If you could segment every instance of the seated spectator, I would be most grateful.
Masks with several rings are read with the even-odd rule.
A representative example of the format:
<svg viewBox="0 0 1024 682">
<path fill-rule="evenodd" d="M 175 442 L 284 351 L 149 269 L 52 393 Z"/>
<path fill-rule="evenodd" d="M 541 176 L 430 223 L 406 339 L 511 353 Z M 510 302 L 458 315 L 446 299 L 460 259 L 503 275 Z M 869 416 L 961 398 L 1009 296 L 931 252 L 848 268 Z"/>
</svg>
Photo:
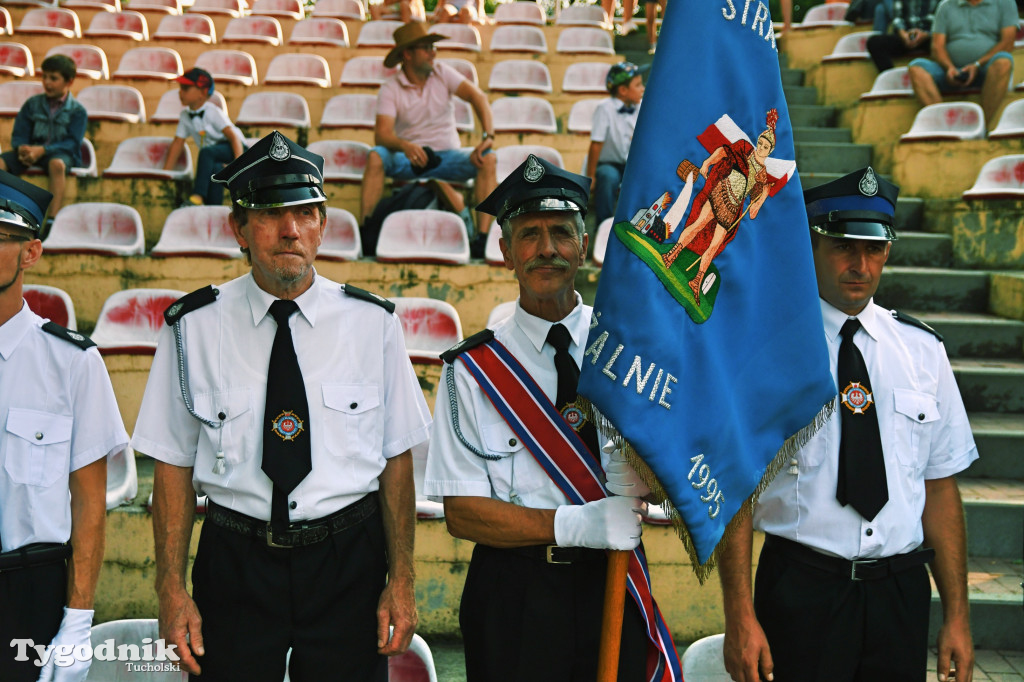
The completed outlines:
<svg viewBox="0 0 1024 682">
<path fill-rule="evenodd" d="M 941 0 L 937 8 L 932 30 L 931 59 L 916 58 L 909 64 L 909 74 L 914 92 L 924 106 L 941 102 L 943 93 L 957 93 L 969 88 L 982 87 L 982 107 L 987 121 L 992 121 L 1005 95 L 1013 69 L 1012 51 L 1018 24 L 1017 12 L 1014 0 Z"/>
<path fill-rule="evenodd" d="M 641 68 L 631 62 L 622 62 L 611 66 L 606 81 L 606 86 L 611 96 L 594 110 L 590 145 L 587 160 L 587 174 L 591 179 L 591 192 L 594 198 L 597 225 L 614 214 L 625 165 L 645 88 Z"/>
<path fill-rule="evenodd" d="M 448 23 L 481 24 L 486 23 L 486 16 L 483 0 L 438 0 L 432 21 L 436 23 Z"/>
<path fill-rule="evenodd" d="M 663 16 L 667 5 L 667 0 L 650 0 L 645 2 L 645 13 L 647 36 L 649 45 L 648 54 L 655 54 L 656 50 L 657 36 L 657 17 L 659 6 Z"/>
<path fill-rule="evenodd" d="M 81 148 L 86 130 L 87 112 L 69 91 L 78 72 L 74 60 L 64 55 L 53 55 L 44 59 L 41 65 L 44 92 L 25 101 L 15 118 L 11 139 L 11 149 L 0 155 L 0 170 L 7 171 L 14 175 L 21 175 L 31 166 L 43 166 L 49 177 L 49 189 L 53 197 L 40 235 L 45 238 L 57 213 L 63 205 L 67 175 L 71 168 L 82 165 Z"/>
<path fill-rule="evenodd" d="M 885 33 L 885 27 L 879 35 L 871 36 L 867 41 L 867 49 L 879 72 L 894 68 L 893 58 L 905 55 L 913 51 L 928 50 L 931 42 L 931 29 L 938 0 L 893 0 L 894 17 L 891 21 L 891 32 Z"/>
<path fill-rule="evenodd" d="M 175 137 L 170 146 L 164 166 L 165 170 L 174 169 L 182 152 L 186 138 L 191 136 L 198 149 L 194 187 L 187 202 L 192 205 L 222 205 L 224 184 L 211 182 L 211 176 L 246 151 L 242 133 L 229 119 L 226 113 L 217 105 L 209 101 L 215 90 L 214 78 L 207 71 L 194 67 L 175 80 L 180 84 L 179 98 L 184 108 L 181 113 Z"/>
<path fill-rule="evenodd" d="M 368 9 L 372 20 L 379 20 L 397 15 L 404 24 L 413 21 L 422 22 L 426 20 L 426 15 L 423 0 L 399 0 L 395 2 L 385 2 L 377 4 L 370 4 Z"/>
</svg>

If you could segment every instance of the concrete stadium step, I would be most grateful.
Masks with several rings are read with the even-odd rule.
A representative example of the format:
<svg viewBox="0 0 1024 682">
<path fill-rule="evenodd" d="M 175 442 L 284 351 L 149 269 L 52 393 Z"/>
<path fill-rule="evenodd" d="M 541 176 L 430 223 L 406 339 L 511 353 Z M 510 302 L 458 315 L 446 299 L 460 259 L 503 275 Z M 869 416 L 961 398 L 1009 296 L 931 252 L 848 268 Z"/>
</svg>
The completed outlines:
<svg viewBox="0 0 1024 682">
<path fill-rule="evenodd" d="M 1004 358 L 1011 359 L 1021 359 L 1024 343 L 1024 322 L 1002 318 L 993 315 L 949 312 L 925 312 L 908 310 L 907 313 L 924 321 L 943 335 L 947 352 L 950 357 L 984 359 Z"/>
<path fill-rule="evenodd" d="M 877 296 L 878 303 L 886 308 L 941 312 L 983 312 L 987 310 L 989 286 L 989 273 L 982 271 L 960 271 L 940 268 L 893 266 L 886 267 L 882 276 Z"/>
<path fill-rule="evenodd" d="M 795 144 L 797 166 L 803 173 L 821 171 L 833 173 L 847 174 L 871 164 L 873 151 L 872 146 L 850 143 L 810 142 L 799 142 Z"/>
<path fill-rule="evenodd" d="M 783 88 L 786 101 L 789 106 L 800 105 L 814 105 L 818 104 L 818 95 L 817 88 L 808 86 L 804 86 L 786 85 L 784 82 Z"/>
<path fill-rule="evenodd" d="M 975 647 L 979 649 L 1019 649 L 1024 641 L 1024 620 L 1021 616 L 1021 578 L 1022 566 L 1019 556 L 1015 560 L 995 557 L 969 557 L 968 562 L 968 592 L 971 610 L 971 626 Z M 997 670 L 992 656 L 978 652 L 978 664 L 985 673 L 986 677 L 979 677 L 976 669 L 975 679 L 1020 680 L 1019 675 L 1003 677 L 1004 671 Z M 942 621 L 941 601 L 933 580 L 932 585 L 932 605 L 930 617 L 930 641 L 934 642 Z M 1024 673 L 1022 668 L 1018 673 Z"/>
<path fill-rule="evenodd" d="M 955 358 L 951 363 L 962 396 L 968 412 L 1024 413 L 1024 360 L 995 360 Z"/>
<path fill-rule="evenodd" d="M 993 557 L 1020 561 L 1024 549 L 1024 481 L 1011 479 L 993 479 L 957 478 L 963 503 L 967 525 L 967 548 L 969 557 Z"/>
<path fill-rule="evenodd" d="M 918 232 L 901 232 L 897 230 L 899 238 L 893 245 L 887 262 L 892 265 L 911 266 L 948 266 L 952 264 L 952 236 L 943 234 L 934 234 Z"/>
<path fill-rule="evenodd" d="M 918 231 L 922 229 L 924 210 L 924 200 L 916 197 L 898 197 L 895 215 L 895 228 L 900 236 L 907 231 Z"/>
<path fill-rule="evenodd" d="M 813 142 L 830 143 L 852 143 L 852 133 L 850 129 L 844 128 L 805 127 L 796 127 L 793 129 L 794 135 L 794 140 L 796 144 Z"/>
<path fill-rule="evenodd" d="M 835 108 L 817 105 L 793 105 L 788 107 L 792 126 L 797 127 L 829 127 L 833 126 L 837 113 Z"/>
<path fill-rule="evenodd" d="M 791 69 L 783 67 L 781 70 L 781 79 L 784 87 L 789 86 L 802 86 L 805 81 L 805 71 L 798 69 Z"/>
<path fill-rule="evenodd" d="M 1024 414 L 981 412 L 968 414 L 980 458 L 965 472 L 963 477 L 979 479 L 988 478 L 996 478 L 1024 480 Z"/>
</svg>

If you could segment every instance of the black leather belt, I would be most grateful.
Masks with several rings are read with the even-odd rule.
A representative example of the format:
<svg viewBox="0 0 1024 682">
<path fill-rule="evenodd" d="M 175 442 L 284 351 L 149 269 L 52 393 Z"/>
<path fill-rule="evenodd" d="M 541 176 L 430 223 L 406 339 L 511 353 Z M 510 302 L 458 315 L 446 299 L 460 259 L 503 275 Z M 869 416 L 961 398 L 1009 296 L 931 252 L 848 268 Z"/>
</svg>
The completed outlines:
<svg viewBox="0 0 1024 682">
<path fill-rule="evenodd" d="M 0 572 L 65 561 L 72 555 L 72 547 L 65 543 L 33 543 L 14 550 L 0 554 Z"/>
<path fill-rule="evenodd" d="M 821 570 L 846 577 L 853 581 L 882 579 L 906 570 L 931 561 L 935 553 L 933 548 L 918 549 L 911 552 L 878 559 L 859 559 L 849 560 L 825 555 L 797 542 L 777 536 L 765 534 L 765 546 L 790 559 Z"/>
<path fill-rule="evenodd" d="M 606 559 L 607 555 L 604 550 L 581 547 L 562 547 L 555 545 L 535 545 L 511 548 L 503 548 L 498 551 L 507 551 L 515 554 L 551 564 L 568 564 L 593 561 Z"/>
<path fill-rule="evenodd" d="M 378 508 L 377 492 L 368 494 L 358 501 L 328 516 L 314 520 L 302 521 L 276 526 L 265 520 L 260 520 L 218 505 L 212 501 L 207 502 L 206 520 L 216 525 L 248 537 L 266 540 L 268 546 L 279 548 L 291 548 L 307 546 L 324 541 L 331 535 L 341 532 L 358 524 L 376 513 Z"/>
</svg>

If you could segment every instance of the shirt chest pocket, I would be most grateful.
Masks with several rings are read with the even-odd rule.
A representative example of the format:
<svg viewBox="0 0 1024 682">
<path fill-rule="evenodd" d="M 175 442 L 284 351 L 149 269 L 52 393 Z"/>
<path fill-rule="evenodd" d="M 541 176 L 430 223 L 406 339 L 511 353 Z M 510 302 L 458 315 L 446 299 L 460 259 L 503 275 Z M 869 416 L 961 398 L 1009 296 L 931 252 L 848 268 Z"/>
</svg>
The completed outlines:
<svg viewBox="0 0 1024 682">
<path fill-rule="evenodd" d="M 382 450 L 383 428 L 383 412 L 381 405 L 379 387 L 375 384 L 334 384 L 322 386 L 324 408 L 323 421 L 325 448 L 333 455 L 355 457 L 370 454 L 380 455 Z"/>
<path fill-rule="evenodd" d="M 894 392 L 894 435 L 897 446 L 897 457 L 902 465 L 916 469 L 923 469 L 927 461 L 933 430 L 939 418 L 938 402 L 933 395 L 912 390 L 896 388 Z"/>
<path fill-rule="evenodd" d="M 73 427 L 73 417 L 13 407 L 8 410 L 5 442 L 4 469 L 12 481 L 18 484 L 47 487 L 55 485 L 62 477 L 67 477 L 70 470 L 71 442 Z"/>
<path fill-rule="evenodd" d="M 527 493 L 537 489 L 545 483 L 547 477 L 520 440 L 506 423 L 500 422 L 481 427 L 481 436 L 484 453 L 496 458 L 487 460 L 487 471 L 493 491 L 503 501 L 512 501 L 513 495 Z"/>
<path fill-rule="evenodd" d="M 199 453 L 209 453 L 212 457 L 219 451 L 223 451 L 226 460 L 231 463 L 243 462 L 253 455 L 252 435 L 254 423 L 251 401 L 251 391 L 246 387 L 195 394 L 194 405 L 197 414 L 213 422 L 214 426 L 203 424 L 199 447 Z"/>
</svg>

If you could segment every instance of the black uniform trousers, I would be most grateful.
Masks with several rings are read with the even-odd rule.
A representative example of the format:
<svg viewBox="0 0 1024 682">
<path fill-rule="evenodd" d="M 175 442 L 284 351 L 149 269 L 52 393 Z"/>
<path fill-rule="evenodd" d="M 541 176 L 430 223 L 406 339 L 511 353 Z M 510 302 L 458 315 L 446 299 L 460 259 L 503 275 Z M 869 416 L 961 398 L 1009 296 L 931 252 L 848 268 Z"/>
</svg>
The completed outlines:
<svg viewBox="0 0 1024 682">
<path fill-rule="evenodd" d="M 539 559 L 479 544 L 474 549 L 460 606 L 460 625 L 464 641 L 467 682 L 593 682 L 596 678 L 607 563 L 603 556 L 594 561 L 582 561 L 569 564 L 549 564 Z M 627 593 L 618 676 L 618 682 L 645 681 L 647 638 L 639 611 Z"/>
<path fill-rule="evenodd" d="M 194 682 L 280 682 L 284 676 L 287 650 L 293 649 L 288 670 L 292 682 L 383 682 L 387 680 L 387 657 L 377 655 L 377 609 L 379 597 L 385 585 L 387 569 L 386 548 L 380 512 L 376 512 L 368 518 L 315 544 L 296 548 L 271 548 L 264 539 L 247 537 L 209 522 L 204 523 L 192 575 L 195 601 L 201 614 L 205 655 L 198 659 L 203 675 L 189 678 Z"/>
<path fill-rule="evenodd" d="M 857 581 L 804 564 L 781 554 L 766 543 L 761 553 L 755 580 L 754 602 L 756 614 L 770 645 L 776 682 L 924 682 L 926 678 L 928 625 L 931 590 L 926 567 L 922 564 L 882 579 Z"/>
<path fill-rule="evenodd" d="M 48 645 L 57 633 L 61 622 L 67 594 L 67 570 L 65 560 L 42 565 L 0 571 L 0 679 L 4 682 L 36 682 L 42 669 L 35 665 L 37 654 L 30 648 L 25 651 L 28 661 L 14 661 L 18 653 L 17 647 L 9 646 L 13 639 L 31 639 L 35 645 Z"/>
</svg>

